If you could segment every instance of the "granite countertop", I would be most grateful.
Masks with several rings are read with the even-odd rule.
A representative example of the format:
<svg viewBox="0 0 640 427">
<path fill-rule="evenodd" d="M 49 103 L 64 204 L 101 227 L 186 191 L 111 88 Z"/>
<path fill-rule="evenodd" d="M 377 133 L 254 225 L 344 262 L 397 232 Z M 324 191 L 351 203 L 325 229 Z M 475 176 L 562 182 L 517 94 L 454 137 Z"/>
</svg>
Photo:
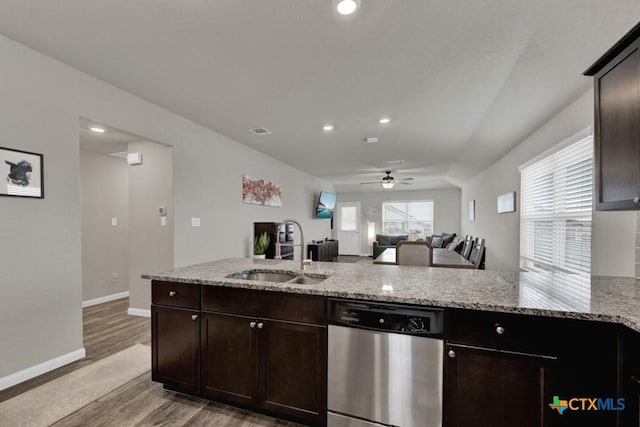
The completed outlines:
<svg viewBox="0 0 640 427">
<path fill-rule="evenodd" d="M 308 275 L 328 275 L 328 279 L 316 284 L 277 283 L 227 278 L 228 275 L 246 270 L 258 270 L 288 272 L 299 272 L 300 265 L 298 261 L 256 260 L 244 258 L 231 258 L 178 268 L 165 272 L 141 275 L 146 279 L 271 291 L 432 306 L 539 315 L 603 321 L 620 323 L 640 333 L 640 282 L 633 278 L 594 276 L 590 278 L 574 275 L 554 273 L 504 272 L 484 270 L 412 267 L 408 266 L 316 262 L 305 268 Z"/>
</svg>

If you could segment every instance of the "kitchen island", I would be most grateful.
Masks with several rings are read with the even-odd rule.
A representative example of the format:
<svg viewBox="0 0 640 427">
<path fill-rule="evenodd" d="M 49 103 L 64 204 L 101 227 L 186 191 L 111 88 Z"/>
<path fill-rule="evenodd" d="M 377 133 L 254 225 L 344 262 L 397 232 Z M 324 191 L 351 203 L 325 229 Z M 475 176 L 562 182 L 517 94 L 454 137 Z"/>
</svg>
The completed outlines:
<svg viewBox="0 0 640 427">
<path fill-rule="evenodd" d="M 328 277 L 313 284 L 279 283 L 227 277 L 236 273 L 250 271 L 297 272 L 300 264 L 289 261 L 240 259 L 236 257 L 142 276 L 153 280 L 154 378 L 171 388 L 250 407 L 313 424 L 325 423 L 326 397 L 326 298 L 337 298 L 446 308 L 444 383 L 445 425 L 468 425 L 469 420 L 482 420 L 478 411 L 492 400 L 495 411 L 482 411 L 492 425 L 507 425 L 523 414 L 533 414 L 529 421 L 519 420 L 523 425 L 578 425 L 595 420 L 610 425 L 633 425 L 637 424 L 640 317 L 640 284 L 632 278 L 598 277 L 586 278 L 561 274 L 504 272 L 364 264 L 316 263 L 306 268 L 309 275 Z M 547 407 L 556 395 L 563 401 L 576 393 L 584 393 L 579 397 L 605 398 L 625 396 L 625 410 L 592 412 L 569 409 L 563 416 Z M 189 381 L 176 380 L 169 375 L 155 375 L 170 370 L 178 357 Z M 239 379 L 225 370 L 250 373 L 238 390 L 233 382 Z M 177 353 L 161 342 L 172 336 L 172 346 L 181 348 Z M 296 354 L 295 363 L 280 363 L 287 354 Z M 275 376 L 291 373 L 280 385 Z M 299 385 L 290 379 L 297 374 L 304 377 Z M 496 424 L 495 413 L 505 412 Z M 233 337 L 245 334 L 240 341 Z M 167 298 L 169 292 L 180 293 Z"/>
</svg>

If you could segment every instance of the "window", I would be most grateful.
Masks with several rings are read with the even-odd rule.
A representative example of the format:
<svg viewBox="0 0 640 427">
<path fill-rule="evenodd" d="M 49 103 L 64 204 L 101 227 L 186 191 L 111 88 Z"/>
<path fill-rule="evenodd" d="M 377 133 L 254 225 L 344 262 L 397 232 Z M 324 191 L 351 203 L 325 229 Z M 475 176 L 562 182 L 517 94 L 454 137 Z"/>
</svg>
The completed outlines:
<svg viewBox="0 0 640 427">
<path fill-rule="evenodd" d="M 357 208 L 353 206 L 342 206 L 340 208 L 339 223 L 340 231 L 358 231 L 358 215 Z"/>
<path fill-rule="evenodd" d="M 382 204 L 383 233 L 388 234 L 409 234 L 410 241 L 420 238 L 433 234 L 433 201 L 421 201 L 419 202 L 388 202 Z"/>
<path fill-rule="evenodd" d="M 593 171 L 593 140 L 590 131 L 585 131 L 562 144 L 551 153 L 520 168 L 521 178 L 520 266 L 523 270 L 540 271 L 561 271 L 589 275 L 591 270 L 592 181 Z"/>
</svg>

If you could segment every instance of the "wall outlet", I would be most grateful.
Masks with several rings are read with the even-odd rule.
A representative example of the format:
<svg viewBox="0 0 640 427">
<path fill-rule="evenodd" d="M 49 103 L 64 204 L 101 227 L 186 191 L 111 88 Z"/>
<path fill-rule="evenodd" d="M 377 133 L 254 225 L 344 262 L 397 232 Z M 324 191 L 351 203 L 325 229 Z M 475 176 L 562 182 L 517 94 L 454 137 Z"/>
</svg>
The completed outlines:
<svg viewBox="0 0 640 427">
<path fill-rule="evenodd" d="M 117 226 L 118 224 L 117 218 L 112 218 L 111 221 L 111 225 L 113 226 Z"/>
<path fill-rule="evenodd" d="M 115 272 L 111 274 L 113 275 L 112 276 L 111 281 L 113 282 L 117 282 L 119 279 L 119 274 L 116 272 Z"/>
<path fill-rule="evenodd" d="M 191 226 L 194 227 L 200 227 L 201 225 L 201 219 L 199 218 L 191 218 Z"/>
</svg>

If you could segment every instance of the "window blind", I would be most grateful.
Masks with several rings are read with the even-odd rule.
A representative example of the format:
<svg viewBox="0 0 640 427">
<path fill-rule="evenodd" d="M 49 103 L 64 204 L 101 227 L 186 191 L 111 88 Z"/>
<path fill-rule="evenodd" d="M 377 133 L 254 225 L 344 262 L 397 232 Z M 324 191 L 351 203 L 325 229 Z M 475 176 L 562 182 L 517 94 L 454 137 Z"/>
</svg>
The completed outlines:
<svg viewBox="0 0 640 427">
<path fill-rule="evenodd" d="M 591 268 L 592 181 L 593 173 L 593 137 L 590 135 L 547 156 L 521 168 L 520 251 L 520 266 L 522 270 L 539 271 L 562 271 L 586 275 L 590 274 Z"/>
<path fill-rule="evenodd" d="M 418 238 L 423 238 L 433 233 L 433 212 L 434 206 L 432 201 L 422 201 L 420 202 L 385 202 L 382 204 L 383 226 L 383 232 L 387 234 L 399 234 L 406 233 L 410 235 L 410 239 L 414 240 Z"/>
</svg>

